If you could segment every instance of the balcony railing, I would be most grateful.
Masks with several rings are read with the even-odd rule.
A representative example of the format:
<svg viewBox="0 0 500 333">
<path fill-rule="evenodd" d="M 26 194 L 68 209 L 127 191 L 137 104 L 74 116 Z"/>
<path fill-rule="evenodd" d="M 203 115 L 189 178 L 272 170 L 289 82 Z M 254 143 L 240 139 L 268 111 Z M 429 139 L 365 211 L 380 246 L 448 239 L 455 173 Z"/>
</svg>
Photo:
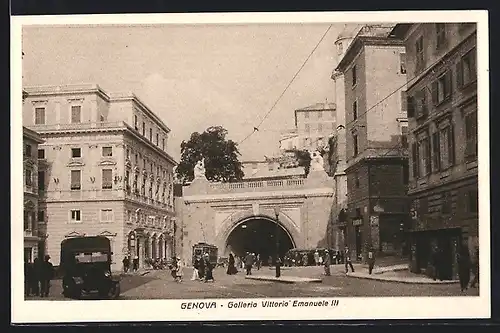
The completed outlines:
<svg viewBox="0 0 500 333">
<path fill-rule="evenodd" d="M 270 180 L 266 181 L 240 182 L 238 183 L 211 183 L 211 188 L 217 192 L 254 192 L 265 191 L 288 190 L 299 189 L 304 187 L 305 181 L 302 177 L 297 179 Z"/>
<path fill-rule="evenodd" d="M 38 237 L 38 231 L 36 230 L 24 230 L 24 237 Z"/>
<path fill-rule="evenodd" d="M 39 124 L 28 126 L 38 132 L 42 132 L 57 131 L 66 130 L 70 131 L 72 130 L 77 131 L 84 130 L 99 129 L 103 129 L 122 128 L 126 126 L 126 123 L 122 121 L 118 121 L 114 122 L 90 122 L 74 123 L 52 124 Z"/>
</svg>

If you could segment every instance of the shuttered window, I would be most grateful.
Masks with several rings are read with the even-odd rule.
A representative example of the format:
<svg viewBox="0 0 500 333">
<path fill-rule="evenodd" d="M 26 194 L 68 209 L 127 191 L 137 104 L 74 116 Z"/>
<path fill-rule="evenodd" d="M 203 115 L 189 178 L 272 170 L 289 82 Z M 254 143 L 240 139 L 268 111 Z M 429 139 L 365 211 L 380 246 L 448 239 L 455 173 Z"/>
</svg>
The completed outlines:
<svg viewBox="0 0 500 333">
<path fill-rule="evenodd" d="M 71 190 L 80 190 L 81 188 L 81 171 L 79 170 L 71 170 Z"/>
<path fill-rule="evenodd" d="M 71 106 L 71 123 L 81 123 L 81 106 Z"/>
<path fill-rule="evenodd" d="M 102 189 L 112 189 L 112 169 L 103 169 L 102 172 Z"/>
</svg>

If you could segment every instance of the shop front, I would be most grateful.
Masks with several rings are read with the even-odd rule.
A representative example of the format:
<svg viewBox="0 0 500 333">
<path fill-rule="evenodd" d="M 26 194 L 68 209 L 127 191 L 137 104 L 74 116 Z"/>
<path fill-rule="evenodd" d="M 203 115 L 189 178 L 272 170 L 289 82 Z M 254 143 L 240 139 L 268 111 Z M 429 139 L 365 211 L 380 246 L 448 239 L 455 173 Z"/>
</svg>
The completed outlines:
<svg viewBox="0 0 500 333">
<path fill-rule="evenodd" d="M 436 277 L 443 280 L 451 280 L 458 279 L 458 273 L 457 254 L 463 235 L 462 228 L 447 228 L 445 229 L 428 230 L 414 231 L 410 232 L 410 270 L 415 273 L 420 274 L 424 274 L 430 277 Z"/>
</svg>

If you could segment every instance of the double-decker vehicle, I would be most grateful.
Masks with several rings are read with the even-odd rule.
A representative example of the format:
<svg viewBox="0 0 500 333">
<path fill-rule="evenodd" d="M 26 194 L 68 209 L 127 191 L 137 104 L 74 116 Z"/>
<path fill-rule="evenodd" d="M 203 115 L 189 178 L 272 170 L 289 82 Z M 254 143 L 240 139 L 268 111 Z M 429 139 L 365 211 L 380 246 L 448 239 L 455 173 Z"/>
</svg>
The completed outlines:
<svg viewBox="0 0 500 333">
<path fill-rule="evenodd" d="M 117 298 L 120 293 L 120 280 L 118 276 L 114 276 L 111 271 L 112 254 L 110 241 L 107 237 L 101 236 L 85 236 L 66 239 L 61 242 L 61 259 L 59 267 L 63 276 L 63 293 L 65 297 L 77 299 L 81 298 L 83 294 L 89 294 L 96 293 L 103 298 Z"/>
</svg>

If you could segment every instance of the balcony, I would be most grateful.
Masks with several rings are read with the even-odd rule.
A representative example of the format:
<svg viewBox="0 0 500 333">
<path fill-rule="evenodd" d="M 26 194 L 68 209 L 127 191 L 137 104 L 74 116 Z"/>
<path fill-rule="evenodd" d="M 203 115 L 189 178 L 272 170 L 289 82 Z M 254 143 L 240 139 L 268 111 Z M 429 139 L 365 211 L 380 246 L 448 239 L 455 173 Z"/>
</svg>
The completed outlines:
<svg viewBox="0 0 500 333">
<path fill-rule="evenodd" d="M 24 230 L 24 238 L 38 238 L 38 231 L 33 229 L 31 230 Z"/>
</svg>

